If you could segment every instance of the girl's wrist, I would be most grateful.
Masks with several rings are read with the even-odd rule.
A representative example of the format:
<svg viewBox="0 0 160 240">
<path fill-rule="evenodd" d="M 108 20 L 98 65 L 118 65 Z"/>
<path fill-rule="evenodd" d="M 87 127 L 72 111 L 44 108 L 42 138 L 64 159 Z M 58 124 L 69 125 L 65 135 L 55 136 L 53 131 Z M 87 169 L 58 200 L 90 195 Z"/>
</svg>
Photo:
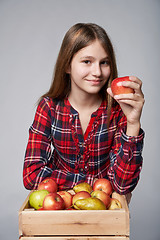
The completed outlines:
<svg viewBox="0 0 160 240">
<path fill-rule="evenodd" d="M 140 122 L 139 122 L 132 124 L 127 122 L 127 124 L 126 135 L 131 136 L 138 136 L 139 134 L 140 129 L 141 125 Z"/>
</svg>

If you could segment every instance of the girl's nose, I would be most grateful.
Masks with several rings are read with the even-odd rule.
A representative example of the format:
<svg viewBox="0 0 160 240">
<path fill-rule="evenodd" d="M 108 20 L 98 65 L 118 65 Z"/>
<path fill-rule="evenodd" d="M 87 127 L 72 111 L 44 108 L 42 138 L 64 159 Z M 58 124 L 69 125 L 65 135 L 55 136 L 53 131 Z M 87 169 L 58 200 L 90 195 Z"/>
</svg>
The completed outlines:
<svg viewBox="0 0 160 240">
<path fill-rule="evenodd" d="M 101 76 L 101 68 L 99 64 L 99 62 L 97 65 L 97 63 L 93 65 L 92 73 L 93 75 L 98 77 Z"/>
</svg>

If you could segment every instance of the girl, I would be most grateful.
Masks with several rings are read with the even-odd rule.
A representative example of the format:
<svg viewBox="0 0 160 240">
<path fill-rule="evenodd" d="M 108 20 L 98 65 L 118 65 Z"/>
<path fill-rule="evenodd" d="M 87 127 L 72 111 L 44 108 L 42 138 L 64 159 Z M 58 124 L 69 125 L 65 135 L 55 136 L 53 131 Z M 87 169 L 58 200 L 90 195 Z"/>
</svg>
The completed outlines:
<svg viewBox="0 0 160 240">
<path fill-rule="evenodd" d="M 121 194 L 126 194 L 132 191 L 137 184 L 142 166 L 142 153 L 144 133 L 140 126 L 140 117 L 144 102 L 144 97 L 141 89 L 142 83 L 137 77 L 131 76 L 129 82 L 121 83 L 125 86 L 128 86 L 134 89 L 134 93 L 113 96 L 110 86 L 113 79 L 117 77 L 117 70 L 115 56 L 111 42 L 104 29 L 95 24 L 86 24 L 78 23 L 69 29 L 64 38 L 57 60 L 52 84 L 48 92 L 42 96 L 39 102 L 33 123 L 29 131 L 29 138 L 25 156 L 23 174 L 24 186 L 28 189 L 36 189 L 39 183 L 47 177 L 53 178 L 59 186 L 60 190 L 73 188 L 75 184 L 85 181 L 92 185 L 96 178 L 106 178 L 110 180 L 114 190 Z"/>
</svg>

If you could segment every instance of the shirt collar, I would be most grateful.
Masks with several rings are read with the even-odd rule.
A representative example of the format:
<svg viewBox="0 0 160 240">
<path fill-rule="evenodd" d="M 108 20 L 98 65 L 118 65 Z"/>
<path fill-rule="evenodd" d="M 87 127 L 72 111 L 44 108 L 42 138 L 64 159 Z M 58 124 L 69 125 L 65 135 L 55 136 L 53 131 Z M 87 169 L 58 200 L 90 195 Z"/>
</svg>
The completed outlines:
<svg viewBox="0 0 160 240">
<path fill-rule="evenodd" d="M 104 110 L 107 110 L 107 100 L 103 100 L 99 108 L 94 112 L 92 114 L 93 117 L 100 116 Z M 67 108 L 69 112 L 70 113 L 75 116 L 76 115 L 78 115 L 78 112 L 73 108 L 68 99 L 68 98 L 67 96 L 64 100 L 64 103 Z"/>
</svg>

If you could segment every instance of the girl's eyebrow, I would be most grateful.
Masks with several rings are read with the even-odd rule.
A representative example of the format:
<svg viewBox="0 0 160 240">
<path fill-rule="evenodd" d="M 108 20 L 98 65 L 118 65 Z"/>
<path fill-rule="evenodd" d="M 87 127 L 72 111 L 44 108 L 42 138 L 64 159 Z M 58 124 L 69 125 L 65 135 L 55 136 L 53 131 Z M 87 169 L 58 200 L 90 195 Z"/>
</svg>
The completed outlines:
<svg viewBox="0 0 160 240">
<path fill-rule="evenodd" d="M 89 56 L 84 56 L 79 59 L 96 59 L 92 56 L 87 55 Z M 108 60 L 110 58 L 107 56 L 101 59 L 102 60 Z"/>
<path fill-rule="evenodd" d="M 87 55 L 89 56 L 83 56 L 79 59 L 84 59 L 93 58 L 95 57 L 91 56 Z"/>
</svg>

